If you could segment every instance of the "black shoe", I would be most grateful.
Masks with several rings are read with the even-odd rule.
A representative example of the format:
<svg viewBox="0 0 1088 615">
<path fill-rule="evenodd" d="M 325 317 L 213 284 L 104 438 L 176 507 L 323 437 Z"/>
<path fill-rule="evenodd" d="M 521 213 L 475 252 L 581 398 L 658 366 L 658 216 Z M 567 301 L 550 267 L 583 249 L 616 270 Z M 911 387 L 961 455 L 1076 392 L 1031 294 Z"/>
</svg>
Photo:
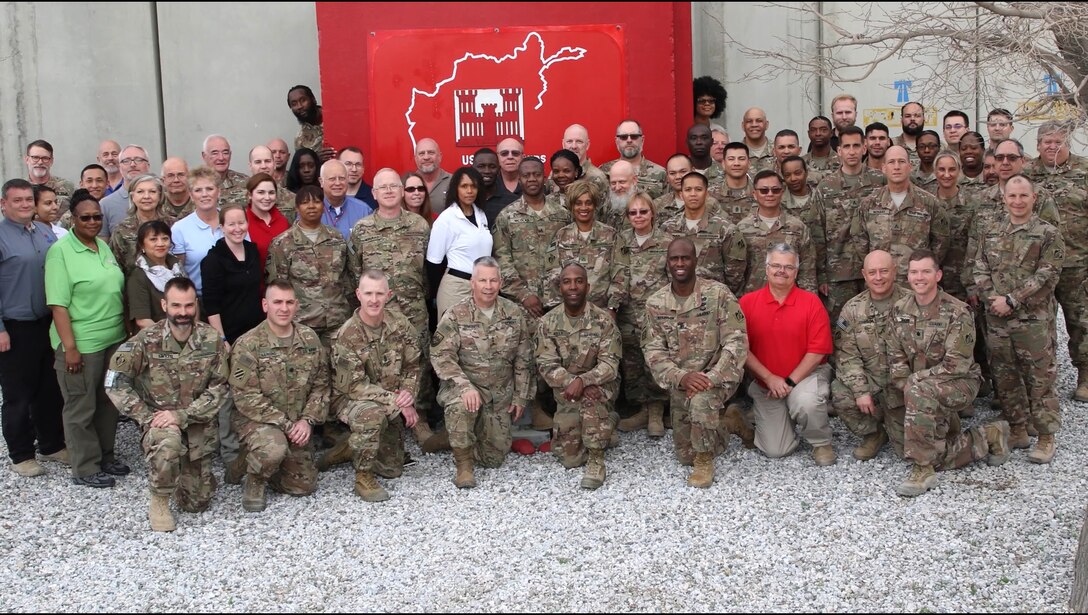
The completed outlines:
<svg viewBox="0 0 1088 615">
<path fill-rule="evenodd" d="M 403 463 L 403 467 L 410 467 L 415 465 L 419 463 L 408 454 L 406 452 Z"/>
<path fill-rule="evenodd" d="M 100 465 L 101 471 L 107 474 L 118 476 L 124 476 L 129 474 L 131 470 L 128 465 L 115 461 L 111 462 L 105 462 Z"/>
<path fill-rule="evenodd" d="M 115 479 L 101 472 L 87 476 L 73 478 L 73 484 L 96 488 L 110 488 L 115 486 Z"/>
</svg>

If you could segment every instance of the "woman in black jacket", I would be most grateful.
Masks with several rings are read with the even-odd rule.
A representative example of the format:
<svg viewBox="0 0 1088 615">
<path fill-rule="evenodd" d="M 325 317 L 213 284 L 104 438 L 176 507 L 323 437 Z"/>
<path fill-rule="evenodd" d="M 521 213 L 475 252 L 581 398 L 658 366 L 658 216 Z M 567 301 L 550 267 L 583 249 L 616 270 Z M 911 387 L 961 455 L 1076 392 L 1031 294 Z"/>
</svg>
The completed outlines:
<svg viewBox="0 0 1088 615">
<path fill-rule="evenodd" d="M 203 282 L 203 306 L 210 324 L 218 330 L 228 344 L 232 344 L 240 336 L 262 322 L 265 317 L 261 306 L 262 267 L 256 245 L 245 239 L 248 229 L 246 214 L 244 207 L 227 205 L 219 213 L 223 237 L 219 239 L 201 263 L 201 275 Z"/>
</svg>

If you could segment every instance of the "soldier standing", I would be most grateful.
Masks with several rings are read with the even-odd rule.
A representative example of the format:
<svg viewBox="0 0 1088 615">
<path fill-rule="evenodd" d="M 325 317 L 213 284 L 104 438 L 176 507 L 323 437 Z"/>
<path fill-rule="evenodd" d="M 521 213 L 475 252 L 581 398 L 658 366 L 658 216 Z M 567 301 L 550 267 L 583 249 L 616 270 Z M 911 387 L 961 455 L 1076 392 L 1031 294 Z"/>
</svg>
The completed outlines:
<svg viewBox="0 0 1088 615">
<path fill-rule="evenodd" d="M 1006 462 L 1010 456 L 1008 422 L 998 421 L 960 433 L 958 411 L 975 400 L 980 381 L 979 367 L 973 359 L 975 329 L 973 317 L 967 305 L 938 288 L 942 275 L 936 256 L 930 250 L 917 250 L 908 257 L 908 282 L 914 292 L 895 304 L 892 313 L 892 329 L 888 338 L 889 386 L 887 390 L 889 408 L 904 407 L 904 455 L 913 465 L 909 477 L 896 489 L 899 496 L 910 497 L 921 495 L 938 484 L 935 471 L 962 467 L 976 460 L 987 459 L 989 465 L 997 466 Z"/>
<path fill-rule="evenodd" d="M 447 425 L 457 469 L 454 484 L 459 488 L 475 488 L 474 459 L 487 468 L 500 467 L 511 446 L 511 420 L 518 420 L 535 393 L 531 331 L 525 312 L 514 303 L 498 296 L 502 278 L 498 262 L 490 257 L 480 257 L 474 263 L 472 275 L 472 297 L 457 304 L 444 314 L 432 339 L 431 362 L 441 382 L 438 399 L 445 409 Z"/>
<path fill-rule="evenodd" d="M 535 356 L 540 375 L 553 390 L 557 403 L 552 440 L 552 449 L 566 469 L 587 465 L 580 485 L 588 490 L 602 486 L 605 479 L 604 451 L 611 438 L 613 423 L 609 416 L 618 390 L 621 339 L 612 317 L 607 311 L 587 302 L 590 287 L 586 268 L 576 263 L 565 265 L 560 273 L 559 284 L 563 305 L 540 318 L 535 339 Z"/>
<path fill-rule="evenodd" d="M 727 448 L 729 433 L 722 418 L 726 402 L 737 389 L 742 377 L 748 349 L 744 316 L 733 293 L 722 284 L 696 276 L 696 245 L 688 238 L 677 238 L 669 244 L 667 256 L 671 285 L 657 290 L 646 302 L 645 324 L 642 334 L 642 348 L 654 379 L 670 396 L 675 454 L 681 464 L 695 466 L 687 481 L 693 487 L 708 488 L 714 480 L 714 458 Z"/>
<path fill-rule="evenodd" d="M 129 341 L 121 345 L 113 356 L 106 380 L 107 394 L 119 410 L 139 424 L 143 432 L 142 445 L 149 468 L 150 503 L 149 518 L 153 531 L 167 532 L 176 530 L 176 522 L 169 505 L 171 495 L 175 495 L 179 508 L 188 512 L 205 511 L 217 486 L 210 466 L 218 447 L 217 417 L 222 406 L 229 403 L 230 395 L 227 387 L 228 363 L 225 345 L 215 328 L 197 321 L 197 295 L 193 282 L 187 278 L 173 278 L 165 283 L 162 305 L 167 319 L 141 331 Z"/>
<path fill-rule="evenodd" d="M 1031 181 L 1023 176 L 1014 176 L 1006 182 L 1004 195 L 1008 216 L 1004 223 L 991 228 L 980 240 L 974 259 L 974 274 L 980 303 L 986 308 L 986 323 L 996 393 L 1011 429 L 1010 447 L 1026 449 L 1030 442 L 1026 423 L 1033 422 L 1039 439 L 1027 459 L 1036 463 L 1050 463 L 1055 451 L 1055 434 L 1060 428 L 1059 404 L 1056 393 L 1057 370 L 1053 335 L 1055 310 L 1054 289 L 1058 282 L 1065 253 L 1063 238 L 1058 229 L 1033 215 L 1035 192 Z"/>
<path fill-rule="evenodd" d="M 386 305 L 393 295 L 384 273 L 369 269 L 361 275 L 356 293 L 360 306 L 336 334 L 332 346 L 333 385 L 334 395 L 333 408 L 339 418 L 351 428 L 349 443 L 353 453 L 356 473 L 355 491 L 364 501 L 379 502 L 389 499 L 388 492 L 376 481 L 375 472 L 387 478 L 399 477 L 403 470 L 404 453 L 402 426 L 413 427 L 419 418 L 414 406 L 419 386 L 421 352 L 418 331 L 408 319 L 395 310 L 387 310 Z"/>
<path fill-rule="evenodd" d="M 328 358 L 317 334 L 307 326 L 293 322 L 298 310 L 298 303 L 293 286 L 277 279 L 267 284 L 262 306 L 268 317 L 265 321 L 236 340 L 231 353 L 230 384 L 236 407 L 232 422 L 244 448 L 246 467 L 242 504 L 247 512 L 263 511 L 267 505 L 266 485 L 293 496 L 307 496 L 316 489 L 317 475 L 311 438 L 313 425 L 325 422 L 329 403 L 329 377 Z"/>
<path fill-rule="evenodd" d="M 759 172 L 753 180 L 758 209 L 738 222 L 737 228 L 744 238 L 747 251 L 747 275 L 742 294 L 758 290 L 767 283 L 766 270 L 761 261 L 765 259 L 768 246 L 783 243 L 790 245 L 799 255 L 801 266 L 797 278 L 799 287 L 813 293 L 817 293 L 816 253 L 806 224 L 800 219 L 783 211 L 781 206 L 784 192 L 783 180 L 775 171 L 765 170 Z"/>
</svg>

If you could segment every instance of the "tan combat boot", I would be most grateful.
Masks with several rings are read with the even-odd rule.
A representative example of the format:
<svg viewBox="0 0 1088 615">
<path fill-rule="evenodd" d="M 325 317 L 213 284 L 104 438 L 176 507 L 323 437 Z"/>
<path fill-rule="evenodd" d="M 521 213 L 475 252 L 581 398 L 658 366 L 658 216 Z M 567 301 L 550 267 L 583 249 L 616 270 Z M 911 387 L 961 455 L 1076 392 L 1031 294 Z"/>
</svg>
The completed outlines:
<svg viewBox="0 0 1088 615">
<path fill-rule="evenodd" d="M 830 445 L 821 445 L 813 448 L 812 453 L 813 460 L 817 466 L 827 466 L 834 465 L 837 460 L 837 455 L 834 450 Z"/>
<path fill-rule="evenodd" d="M 629 432 L 637 431 L 647 427 L 649 414 L 647 409 L 647 405 L 643 403 L 638 412 L 631 416 L 626 418 L 621 418 L 617 426 L 620 431 Z"/>
<path fill-rule="evenodd" d="M 474 476 L 474 465 L 473 448 L 453 448 L 453 455 L 456 466 L 456 473 L 453 481 L 456 487 L 460 489 L 473 488 L 477 486 Z"/>
<path fill-rule="evenodd" d="M 352 461 L 353 455 L 348 439 L 343 439 L 326 451 L 322 457 L 318 459 L 316 465 L 319 471 L 325 472 L 336 465 Z"/>
<path fill-rule="evenodd" d="M 654 438 L 663 437 L 665 434 L 665 427 L 663 422 L 664 410 L 664 402 L 650 402 L 646 406 L 648 416 L 647 431 L 649 436 Z"/>
<path fill-rule="evenodd" d="M 534 400 L 531 404 L 531 426 L 534 430 L 545 431 L 551 430 L 553 426 L 553 418 L 546 413 L 538 401 Z"/>
<path fill-rule="evenodd" d="M 708 488 L 713 484 L 714 478 L 714 459 L 712 453 L 696 453 L 694 460 L 694 468 L 687 481 L 687 485 L 698 488 Z"/>
<path fill-rule="evenodd" d="M 247 474 L 245 478 L 243 490 L 242 503 L 243 509 L 248 512 L 259 512 L 265 510 L 267 504 L 266 487 L 266 480 L 252 474 Z"/>
<path fill-rule="evenodd" d="M 1009 434 L 1008 443 L 1011 448 L 1016 449 L 1025 449 L 1031 447 L 1030 438 L 1027 429 L 1026 424 L 1014 425 L 1009 427 Z M 1001 423 L 1006 421 L 997 421 L 994 423 Z"/>
<path fill-rule="evenodd" d="M 744 447 L 751 450 L 755 447 L 754 440 L 754 431 L 745 421 L 741 411 L 741 405 L 736 403 L 729 403 L 725 410 L 723 420 L 723 426 L 729 433 L 736 434 L 741 440 Z"/>
<path fill-rule="evenodd" d="M 924 493 L 935 486 L 938 481 L 933 465 L 924 465 L 914 464 L 910 473 L 906 480 L 897 488 L 898 495 L 906 497 L 915 497 Z"/>
<path fill-rule="evenodd" d="M 989 466 L 999 466 L 1005 463 L 1010 458 L 1012 450 L 1011 444 L 1012 442 L 1010 435 L 1011 430 L 1007 422 L 1002 420 L 985 425 L 984 429 L 989 451 L 987 462 Z M 1027 438 L 1026 431 L 1024 437 Z M 1019 428 L 1024 429 L 1022 425 Z"/>
<path fill-rule="evenodd" d="M 876 457 L 882 447 L 888 440 L 887 434 L 883 426 L 878 426 L 877 432 L 872 434 L 866 435 L 859 446 L 854 449 L 853 456 L 860 461 L 867 461 Z"/>
<path fill-rule="evenodd" d="M 1035 445 L 1028 455 L 1028 461 L 1039 464 L 1049 464 L 1053 459 L 1056 449 L 1056 443 L 1054 434 L 1043 434 L 1039 436 Z"/>
<path fill-rule="evenodd" d="M 354 488 L 355 493 L 363 500 L 369 502 L 381 502 L 389 499 L 389 494 L 377 481 L 372 471 L 356 471 L 356 476 Z"/>
<path fill-rule="evenodd" d="M 600 449 L 588 449 L 588 458 L 581 484 L 581 488 L 593 490 L 602 486 L 606 477 L 606 473 L 604 459 L 604 450 Z"/>
<path fill-rule="evenodd" d="M 442 431 L 437 433 L 431 430 L 426 421 L 421 418 L 412 429 L 412 431 L 423 453 L 432 453 L 450 449 L 448 437 L 448 432 Z"/>
<path fill-rule="evenodd" d="M 1074 393 L 1073 398 L 1074 400 L 1082 402 L 1088 402 L 1088 369 L 1080 369 L 1078 377 L 1078 386 Z"/>
<path fill-rule="evenodd" d="M 150 524 L 153 531 L 160 532 L 171 532 L 176 530 L 176 521 L 170 509 L 169 502 L 169 496 L 158 495 L 152 494 L 150 498 L 149 515 Z"/>
</svg>

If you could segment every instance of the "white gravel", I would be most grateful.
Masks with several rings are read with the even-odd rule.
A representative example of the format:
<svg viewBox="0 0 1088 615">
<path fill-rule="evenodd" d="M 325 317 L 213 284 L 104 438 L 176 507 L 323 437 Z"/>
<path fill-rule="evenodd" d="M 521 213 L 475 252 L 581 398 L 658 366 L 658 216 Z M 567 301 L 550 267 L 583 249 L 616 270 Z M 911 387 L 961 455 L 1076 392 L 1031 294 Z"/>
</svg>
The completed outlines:
<svg viewBox="0 0 1088 615">
<path fill-rule="evenodd" d="M 1073 577 L 1073 558 L 1088 495 L 1088 405 L 1068 401 L 1076 378 L 1064 352 L 1060 385 L 1064 423 L 1055 460 L 1049 467 L 1027 463 L 1025 450 L 999 469 L 979 464 L 940 475 L 940 487 L 921 497 L 903 500 L 893 492 L 909 468 L 886 447 L 876 460 L 860 464 L 849 455 L 857 440 L 834 418 L 837 466 L 814 468 L 806 447 L 787 459 L 771 460 L 732 441 L 729 452 L 717 460 L 717 483 L 707 491 L 685 487 L 686 470 L 673 461 L 671 440 L 624 433 L 620 449 L 607 453 L 608 479 L 595 493 L 578 489 L 581 470 L 564 470 L 552 456 L 510 457 L 501 470 L 477 470 L 478 489 L 458 492 L 452 485 L 453 464 L 449 454 L 423 455 L 400 479 L 383 482 L 393 498 L 384 504 L 366 504 L 352 494 L 353 473 L 346 465 L 322 475 L 316 495 L 298 500 L 272 493 L 265 513 L 243 513 L 240 486 L 221 486 L 208 513 L 178 515 L 179 530 L 169 535 L 150 532 L 147 520 L 146 471 L 133 424 L 121 425 L 117 450 L 135 470 L 110 491 L 74 487 L 61 465 L 49 463 L 50 475 L 28 480 L 0 470 L 0 611 L 820 611 L 1066 611 Z M 975 420 L 988 420 L 995 413 L 985 408 Z"/>
</svg>

